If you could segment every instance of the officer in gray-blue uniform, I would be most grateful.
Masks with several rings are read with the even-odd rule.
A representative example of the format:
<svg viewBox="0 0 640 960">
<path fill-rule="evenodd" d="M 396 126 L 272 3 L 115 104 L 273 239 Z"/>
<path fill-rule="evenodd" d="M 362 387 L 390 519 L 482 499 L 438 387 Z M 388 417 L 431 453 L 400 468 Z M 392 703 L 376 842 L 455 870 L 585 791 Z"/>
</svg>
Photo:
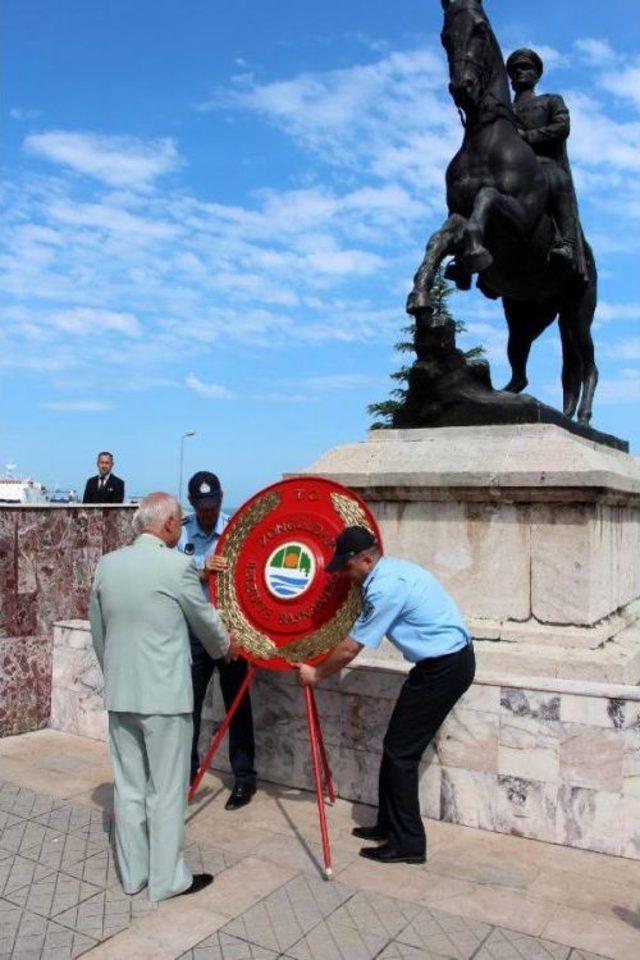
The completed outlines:
<svg viewBox="0 0 640 960">
<path fill-rule="evenodd" d="M 426 859 L 426 837 L 420 813 L 418 791 L 418 769 L 423 753 L 451 709 L 474 680 L 475 659 L 470 635 L 454 602 L 432 574 L 412 562 L 382 556 L 371 532 L 364 527 L 354 526 L 345 529 L 335 541 L 335 554 L 326 569 L 330 572 L 341 571 L 361 585 L 363 605 L 361 613 L 347 637 L 340 642 L 318 666 L 303 665 L 298 668 L 302 685 L 315 683 L 335 673 L 352 661 L 362 649 L 378 647 L 385 635 L 413 665 L 402 687 L 385 735 L 379 778 L 379 803 L 377 823 L 370 827 L 357 827 L 351 832 L 359 838 L 384 842 L 378 847 L 365 847 L 360 852 L 362 856 L 384 863 L 402 862 L 423 863 Z"/>
<path fill-rule="evenodd" d="M 226 569 L 226 560 L 213 555 L 218 540 L 228 521 L 228 517 L 221 510 L 223 494 L 218 476 L 210 472 L 200 471 L 191 477 L 188 486 L 189 501 L 195 512 L 183 519 L 182 532 L 177 548 L 189 556 L 200 573 L 204 593 L 208 597 L 208 573 Z M 229 709 L 247 673 L 247 662 L 242 657 L 230 663 L 222 659 L 212 659 L 195 636 L 190 634 L 194 701 L 193 724 L 193 740 L 191 756 L 191 781 L 199 768 L 198 742 L 200 732 L 202 708 L 208 685 L 214 671 L 218 669 L 225 709 Z M 229 732 L 229 758 L 235 781 L 233 789 L 226 803 L 226 810 L 237 809 L 249 803 L 256 789 L 256 772 L 254 768 L 254 733 L 250 695 L 247 691 L 232 721 Z"/>
</svg>

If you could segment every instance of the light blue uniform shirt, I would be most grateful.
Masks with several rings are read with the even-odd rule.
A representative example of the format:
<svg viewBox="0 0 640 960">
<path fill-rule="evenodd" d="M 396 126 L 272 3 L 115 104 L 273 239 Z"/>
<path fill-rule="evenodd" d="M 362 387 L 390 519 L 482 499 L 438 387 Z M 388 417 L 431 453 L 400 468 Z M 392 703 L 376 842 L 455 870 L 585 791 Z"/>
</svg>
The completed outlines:
<svg viewBox="0 0 640 960">
<path fill-rule="evenodd" d="M 197 569 L 202 570 L 208 556 L 214 552 L 218 540 L 229 520 L 227 515 L 220 512 L 216 525 L 213 531 L 208 535 L 201 529 L 195 513 L 188 515 L 182 522 L 182 532 L 176 548 L 191 558 Z M 202 581 L 203 591 L 208 598 L 208 585 L 206 581 Z"/>
<path fill-rule="evenodd" d="M 377 648 L 385 635 L 398 648 L 407 660 L 414 662 L 453 653 L 460 650 L 470 642 L 470 634 L 455 603 L 433 575 L 415 563 L 388 557 L 381 557 L 363 583 L 363 610 L 348 634 L 353 640 L 367 647 Z"/>
</svg>

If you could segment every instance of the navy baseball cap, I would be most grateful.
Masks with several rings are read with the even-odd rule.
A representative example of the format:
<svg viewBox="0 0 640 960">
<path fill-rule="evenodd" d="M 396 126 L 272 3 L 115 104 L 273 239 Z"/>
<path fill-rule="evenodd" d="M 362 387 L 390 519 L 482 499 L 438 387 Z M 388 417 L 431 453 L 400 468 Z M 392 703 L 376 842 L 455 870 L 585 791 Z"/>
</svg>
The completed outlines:
<svg viewBox="0 0 640 960">
<path fill-rule="evenodd" d="M 189 501 L 194 507 L 198 506 L 205 507 L 215 507 L 219 506 L 222 494 L 222 489 L 219 479 L 215 474 L 205 471 L 199 471 L 190 478 L 188 485 L 188 489 Z"/>
<path fill-rule="evenodd" d="M 376 539 L 367 528 L 360 526 L 351 526 L 344 529 L 334 541 L 334 554 L 326 568 L 327 572 L 332 573 L 341 570 L 349 559 L 361 552 L 372 547 L 377 547 Z"/>
</svg>

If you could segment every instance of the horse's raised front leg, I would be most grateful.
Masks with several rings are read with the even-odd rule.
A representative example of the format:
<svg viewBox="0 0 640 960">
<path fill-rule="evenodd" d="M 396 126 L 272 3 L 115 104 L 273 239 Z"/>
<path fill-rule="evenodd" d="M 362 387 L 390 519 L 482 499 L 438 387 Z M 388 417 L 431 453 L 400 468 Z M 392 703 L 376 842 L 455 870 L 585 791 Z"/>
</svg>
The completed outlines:
<svg viewBox="0 0 640 960">
<path fill-rule="evenodd" d="M 493 262 L 493 257 L 484 245 L 485 231 L 489 217 L 499 212 L 518 232 L 525 233 L 531 226 L 524 206 L 515 198 L 501 192 L 497 188 L 486 186 L 479 190 L 474 201 L 473 211 L 466 225 L 464 240 L 463 266 L 471 273 L 479 273 L 488 268 Z"/>
<path fill-rule="evenodd" d="M 430 308 L 430 292 L 438 269 L 444 257 L 453 252 L 463 238 L 466 221 L 463 217 L 457 214 L 452 214 L 444 223 L 441 228 L 432 234 L 427 243 L 424 258 L 414 278 L 414 286 L 408 298 L 406 308 L 408 313 L 415 315 L 417 311 Z"/>
</svg>

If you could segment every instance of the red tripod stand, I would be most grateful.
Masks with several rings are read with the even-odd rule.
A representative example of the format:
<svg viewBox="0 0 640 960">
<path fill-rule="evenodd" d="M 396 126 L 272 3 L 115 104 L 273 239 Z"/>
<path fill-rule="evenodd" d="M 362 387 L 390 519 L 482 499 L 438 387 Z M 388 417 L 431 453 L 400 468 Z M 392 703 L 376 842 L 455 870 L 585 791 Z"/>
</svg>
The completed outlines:
<svg viewBox="0 0 640 960">
<path fill-rule="evenodd" d="M 312 686 L 304 686 L 304 692 L 312 768 L 314 778 L 319 821 L 323 853 L 325 878 L 330 880 L 333 876 L 328 828 L 324 800 L 324 789 L 331 804 L 335 803 L 335 795 L 326 750 L 324 744 L 314 692 Z M 258 670 L 257 665 L 251 665 L 222 723 L 216 732 L 204 757 L 188 793 L 188 801 L 192 800 L 204 775 L 217 751 L 243 698 L 250 686 Z"/>
</svg>

